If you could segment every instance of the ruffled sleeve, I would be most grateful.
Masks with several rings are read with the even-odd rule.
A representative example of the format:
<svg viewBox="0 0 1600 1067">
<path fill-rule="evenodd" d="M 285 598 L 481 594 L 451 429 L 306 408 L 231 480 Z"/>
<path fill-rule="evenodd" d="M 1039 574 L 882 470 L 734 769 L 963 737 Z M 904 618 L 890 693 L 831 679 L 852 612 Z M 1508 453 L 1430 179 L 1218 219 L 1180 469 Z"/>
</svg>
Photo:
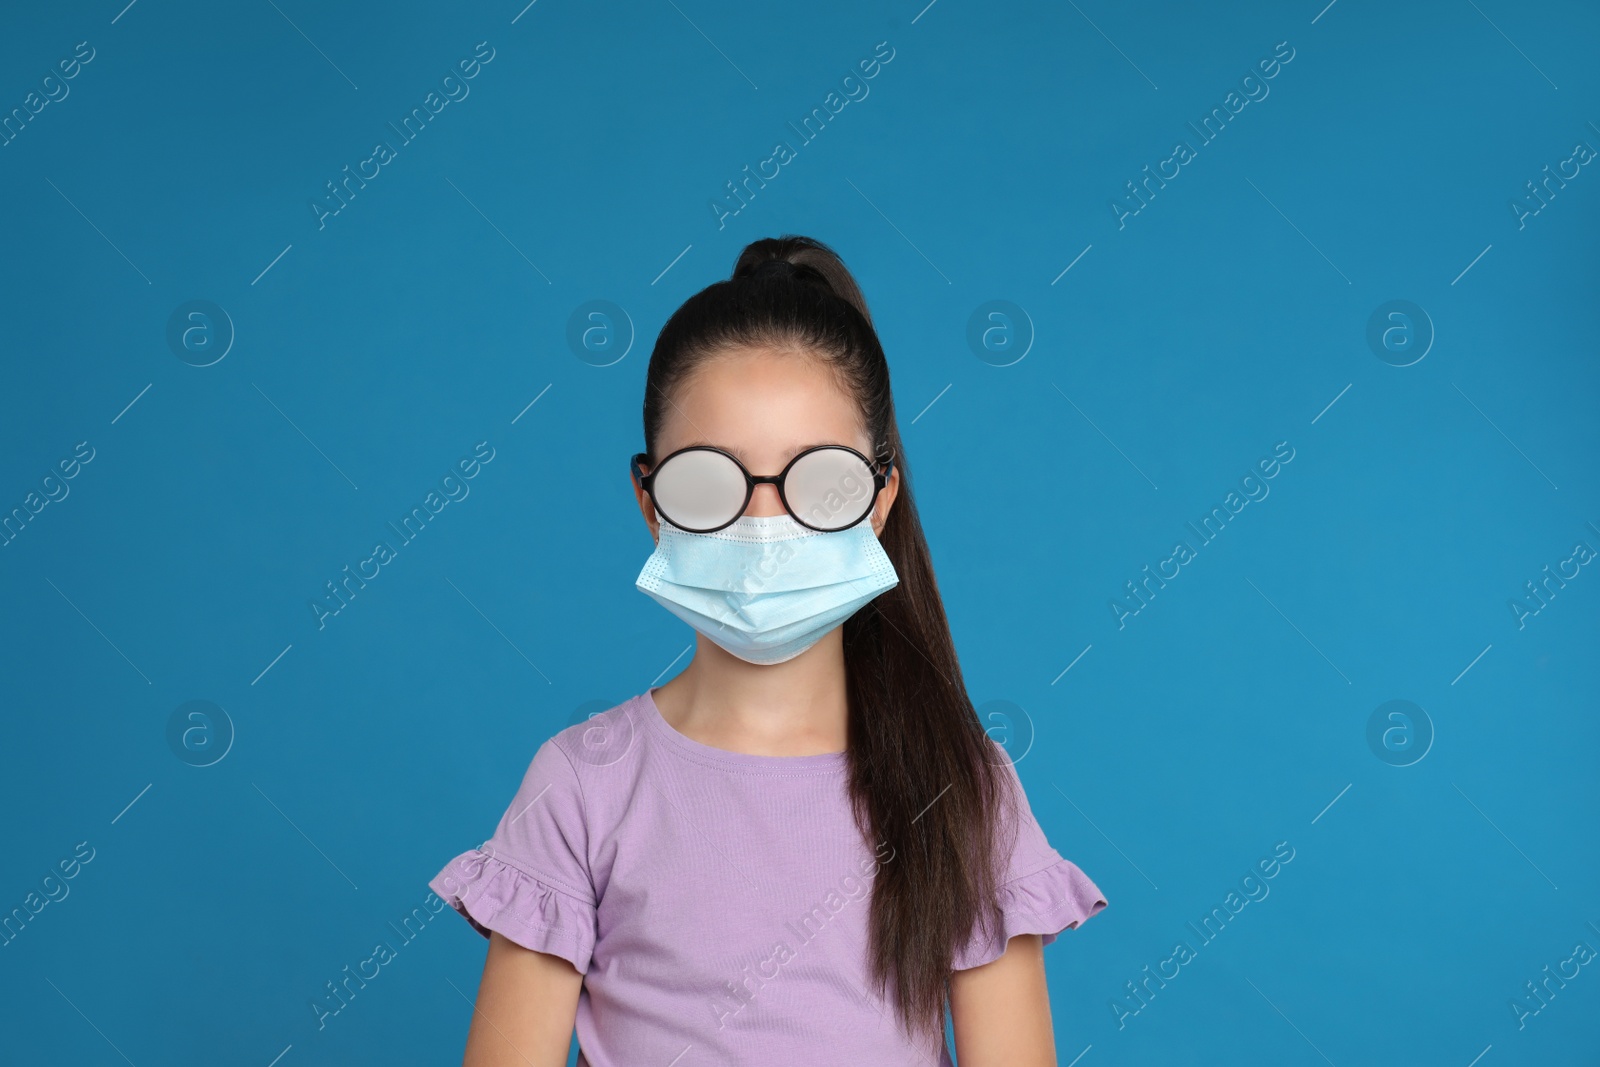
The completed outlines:
<svg viewBox="0 0 1600 1067">
<path fill-rule="evenodd" d="M 1083 920 L 1099 912 L 1107 903 L 1104 895 L 1086 874 L 1069 860 L 1059 858 L 1048 866 L 1003 884 L 998 893 L 1002 919 L 1001 930 L 978 931 L 962 952 L 956 954 L 952 970 L 963 970 L 989 963 L 1003 955 L 1010 938 L 1022 934 L 1042 934 L 1042 944 L 1051 944 L 1063 930 L 1077 928 Z"/>
<path fill-rule="evenodd" d="M 1053 943 L 1062 931 L 1075 928 L 1108 905 L 1105 895 L 1077 865 L 1061 856 L 1050 844 L 1032 812 L 1013 765 L 1002 748 L 1000 757 L 1012 792 L 1012 804 L 1002 826 L 1003 839 L 1011 843 L 1005 878 L 996 893 L 1001 916 L 1000 928 L 986 927 L 980 918 L 968 943 L 954 954 L 952 970 L 964 970 L 990 963 L 1004 954 L 1009 939 L 1020 934 L 1041 934 L 1044 946 Z"/>
<path fill-rule="evenodd" d="M 493 930 L 525 948 L 560 956 L 586 975 L 597 937 L 597 900 L 588 870 L 588 838 L 581 787 L 569 758 L 553 741 L 546 741 L 535 755 L 516 794 L 491 837 L 482 846 L 459 854 L 427 884 L 487 939 Z"/>
</svg>

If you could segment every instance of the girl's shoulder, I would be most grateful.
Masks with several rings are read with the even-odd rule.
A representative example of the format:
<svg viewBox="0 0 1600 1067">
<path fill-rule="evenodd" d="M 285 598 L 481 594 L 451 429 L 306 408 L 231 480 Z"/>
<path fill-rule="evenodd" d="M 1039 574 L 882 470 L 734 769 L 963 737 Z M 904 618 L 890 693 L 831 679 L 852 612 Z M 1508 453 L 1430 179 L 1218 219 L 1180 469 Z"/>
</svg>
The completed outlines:
<svg viewBox="0 0 1600 1067">
<path fill-rule="evenodd" d="M 601 711 L 590 714 L 550 735 L 534 752 L 505 818 L 509 819 L 525 808 L 536 805 L 564 823 L 581 823 L 584 833 L 603 837 L 626 813 L 640 787 L 645 750 L 651 738 L 638 694 Z"/>
<path fill-rule="evenodd" d="M 571 764 L 576 775 L 585 782 L 592 777 L 590 770 L 596 768 L 615 768 L 622 764 L 637 763 L 646 742 L 646 721 L 641 704 L 643 694 L 637 694 L 602 711 L 590 713 L 550 736 L 540 749 L 552 748 L 560 752 Z"/>
</svg>

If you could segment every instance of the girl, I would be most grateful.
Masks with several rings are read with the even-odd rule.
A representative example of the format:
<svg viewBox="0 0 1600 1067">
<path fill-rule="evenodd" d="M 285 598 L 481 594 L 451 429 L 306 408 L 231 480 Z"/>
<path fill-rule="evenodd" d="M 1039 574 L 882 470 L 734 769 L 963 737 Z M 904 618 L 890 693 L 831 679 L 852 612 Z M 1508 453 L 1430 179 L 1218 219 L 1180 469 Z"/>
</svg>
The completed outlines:
<svg viewBox="0 0 1600 1067">
<path fill-rule="evenodd" d="M 950 1066 L 944 1035 L 947 1000 L 961 1067 L 1043 1067 L 1056 1064 L 1041 948 L 1107 905 L 1097 885 L 1046 842 L 1006 752 L 985 734 L 965 689 L 912 494 L 883 352 L 859 287 L 831 249 L 806 237 L 756 240 L 739 254 L 732 276 L 690 297 L 661 330 L 647 370 L 643 452 L 632 458 L 632 487 L 655 544 L 637 587 L 697 630 L 695 658 L 679 675 L 549 739 L 540 747 L 490 841 L 455 858 L 429 885 L 490 940 L 464 1060 L 467 1067 L 564 1065 L 575 1025 L 581 1067 Z"/>
</svg>

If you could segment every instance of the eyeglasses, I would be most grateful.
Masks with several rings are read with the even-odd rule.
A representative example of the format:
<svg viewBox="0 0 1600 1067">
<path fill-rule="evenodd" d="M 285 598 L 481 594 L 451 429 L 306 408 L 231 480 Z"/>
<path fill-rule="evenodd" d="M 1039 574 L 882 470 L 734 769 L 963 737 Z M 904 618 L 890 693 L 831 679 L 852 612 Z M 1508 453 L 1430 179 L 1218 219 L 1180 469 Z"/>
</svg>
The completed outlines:
<svg viewBox="0 0 1600 1067">
<path fill-rule="evenodd" d="M 894 465 L 892 455 L 876 463 L 854 449 L 841 445 L 818 445 L 798 453 L 777 476 L 753 476 L 734 455 L 716 446 L 692 445 L 669 454 L 647 475 L 641 473 L 649 454 L 641 452 L 631 457 L 631 470 L 642 489 L 649 494 L 658 514 L 685 531 L 707 533 L 729 526 L 743 514 L 757 484 L 774 484 L 788 513 L 808 529 L 829 532 L 851 527 L 870 512 L 880 491 L 885 488 Z"/>
</svg>

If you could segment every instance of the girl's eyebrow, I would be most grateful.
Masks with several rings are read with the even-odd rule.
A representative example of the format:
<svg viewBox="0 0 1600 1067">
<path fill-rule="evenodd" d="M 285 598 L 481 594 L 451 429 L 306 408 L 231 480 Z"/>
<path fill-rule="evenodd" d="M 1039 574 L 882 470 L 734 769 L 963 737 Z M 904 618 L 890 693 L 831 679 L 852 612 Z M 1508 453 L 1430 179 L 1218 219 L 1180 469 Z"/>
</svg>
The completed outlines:
<svg viewBox="0 0 1600 1067">
<path fill-rule="evenodd" d="M 683 447 L 689 447 L 697 445 L 708 445 L 720 448 L 730 453 L 748 466 L 750 462 L 748 455 L 741 449 L 727 445 L 720 445 L 698 439 Z M 821 441 L 796 447 L 785 453 L 786 459 L 790 458 L 807 449 L 821 445 L 835 445 L 841 442 L 829 441 Z"/>
</svg>

